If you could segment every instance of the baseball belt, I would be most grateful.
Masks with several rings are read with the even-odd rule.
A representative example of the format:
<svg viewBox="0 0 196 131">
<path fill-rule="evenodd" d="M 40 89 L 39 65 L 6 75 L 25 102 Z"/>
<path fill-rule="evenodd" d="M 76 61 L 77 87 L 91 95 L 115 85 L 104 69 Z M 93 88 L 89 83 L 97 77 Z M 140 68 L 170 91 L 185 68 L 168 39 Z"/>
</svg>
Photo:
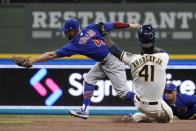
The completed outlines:
<svg viewBox="0 0 196 131">
<path fill-rule="evenodd" d="M 153 102 L 147 102 L 143 101 L 137 96 L 136 95 L 136 99 L 140 102 L 144 104 L 153 105 L 157 105 L 159 103 L 157 101 Z"/>
</svg>

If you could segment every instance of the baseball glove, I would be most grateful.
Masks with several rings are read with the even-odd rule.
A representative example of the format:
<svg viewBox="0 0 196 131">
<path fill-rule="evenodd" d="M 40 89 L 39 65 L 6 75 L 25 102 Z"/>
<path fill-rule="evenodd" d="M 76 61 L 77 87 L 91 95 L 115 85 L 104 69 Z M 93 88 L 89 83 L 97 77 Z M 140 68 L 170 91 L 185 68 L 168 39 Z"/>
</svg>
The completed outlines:
<svg viewBox="0 0 196 131">
<path fill-rule="evenodd" d="M 19 66 L 25 67 L 28 68 L 32 67 L 31 61 L 30 57 L 25 57 L 17 56 L 13 56 L 12 61 L 13 59 L 13 63 L 14 62 Z"/>
<path fill-rule="evenodd" d="M 105 23 L 101 22 L 96 24 L 98 28 L 98 29 L 102 34 L 103 36 L 107 36 L 108 34 L 109 33 L 105 30 L 104 25 L 104 24 Z"/>
</svg>

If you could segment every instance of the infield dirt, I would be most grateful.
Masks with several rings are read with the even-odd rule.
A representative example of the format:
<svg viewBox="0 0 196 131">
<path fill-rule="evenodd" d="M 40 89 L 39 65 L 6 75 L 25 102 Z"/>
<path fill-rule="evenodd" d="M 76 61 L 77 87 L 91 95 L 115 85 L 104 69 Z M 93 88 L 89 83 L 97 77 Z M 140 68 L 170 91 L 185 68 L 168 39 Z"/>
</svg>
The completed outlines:
<svg viewBox="0 0 196 131">
<path fill-rule="evenodd" d="M 66 116 L 61 116 L 57 115 L 53 116 L 39 115 L 0 115 L 0 131 L 196 131 L 196 120 L 175 120 L 171 123 L 124 123 L 116 121 L 117 116 L 91 116 L 88 120 L 84 120 L 77 118 Z"/>
</svg>

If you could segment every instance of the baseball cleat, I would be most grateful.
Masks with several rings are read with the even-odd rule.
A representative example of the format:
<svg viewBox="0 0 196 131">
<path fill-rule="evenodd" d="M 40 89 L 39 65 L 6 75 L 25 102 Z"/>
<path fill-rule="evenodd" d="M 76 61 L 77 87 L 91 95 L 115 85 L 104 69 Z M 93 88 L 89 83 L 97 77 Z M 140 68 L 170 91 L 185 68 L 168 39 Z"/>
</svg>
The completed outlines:
<svg viewBox="0 0 196 131">
<path fill-rule="evenodd" d="M 133 115 L 131 114 L 127 114 L 129 115 L 125 115 L 121 116 L 120 120 L 123 122 L 133 122 Z"/>
<path fill-rule="evenodd" d="M 193 116 L 188 119 L 190 120 L 196 120 L 196 114 L 193 115 Z"/>
<path fill-rule="evenodd" d="M 87 120 L 89 116 L 88 113 L 85 112 L 81 110 L 77 111 L 71 110 L 69 110 L 69 114 L 72 116 L 84 119 L 85 120 Z"/>
</svg>

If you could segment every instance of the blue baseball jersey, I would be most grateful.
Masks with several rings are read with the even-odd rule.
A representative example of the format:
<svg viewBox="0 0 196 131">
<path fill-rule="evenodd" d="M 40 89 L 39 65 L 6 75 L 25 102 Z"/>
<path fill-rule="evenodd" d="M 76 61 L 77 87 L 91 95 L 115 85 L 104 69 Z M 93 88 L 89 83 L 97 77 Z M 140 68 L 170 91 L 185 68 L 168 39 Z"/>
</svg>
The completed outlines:
<svg viewBox="0 0 196 131">
<path fill-rule="evenodd" d="M 62 48 L 55 51 L 58 57 L 70 56 L 72 55 L 79 54 L 84 55 L 95 60 L 96 61 L 100 61 L 104 59 L 108 54 L 109 53 L 108 49 L 105 44 L 103 37 L 96 24 L 89 24 L 88 26 L 81 30 L 81 32 L 77 35 L 65 45 Z M 106 31 L 110 31 L 114 29 L 113 23 L 111 22 L 106 22 L 108 23 L 104 23 L 104 26 Z"/>
<path fill-rule="evenodd" d="M 195 113 L 196 115 L 196 96 L 194 95 L 192 96 L 184 94 L 177 93 L 177 96 L 175 104 L 171 105 L 168 105 L 172 108 L 174 115 L 178 116 L 181 119 L 187 119 L 194 115 Z M 164 100 L 167 102 L 167 101 L 165 98 Z"/>
</svg>

